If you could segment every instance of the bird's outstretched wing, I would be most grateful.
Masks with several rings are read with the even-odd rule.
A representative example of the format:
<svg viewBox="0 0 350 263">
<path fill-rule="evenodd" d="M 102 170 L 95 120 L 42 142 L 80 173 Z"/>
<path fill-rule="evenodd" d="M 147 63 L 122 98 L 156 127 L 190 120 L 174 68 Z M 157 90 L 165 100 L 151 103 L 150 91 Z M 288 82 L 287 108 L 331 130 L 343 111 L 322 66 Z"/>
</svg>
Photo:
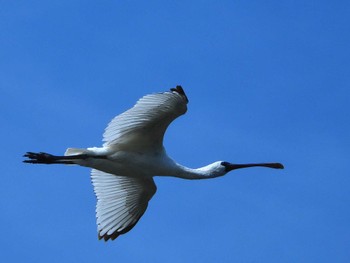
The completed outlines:
<svg viewBox="0 0 350 263">
<path fill-rule="evenodd" d="M 103 136 L 104 146 L 116 145 L 121 149 L 133 150 L 141 152 L 160 149 L 163 145 L 163 140 L 164 134 L 167 128 L 172 121 L 187 111 L 187 106 L 188 100 L 181 86 L 177 86 L 168 92 L 152 94 L 145 96 L 138 100 L 134 107 L 115 117 L 108 125 Z"/>
<path fill-rule="evenodd" d="M 119 235 L 124 234 L 133 228 L 146 210 L 149 201 L 156 192 L 156 186 L 152 178 L 137 178 L 120 176 L 106 173 L 93 169 L 91 173 L 91 177 L 97 199 L 96 213 L 98 229 L 98 237 L 106 241 L 110 239 L 112 240 L 116 239 Z"/>
</svg>

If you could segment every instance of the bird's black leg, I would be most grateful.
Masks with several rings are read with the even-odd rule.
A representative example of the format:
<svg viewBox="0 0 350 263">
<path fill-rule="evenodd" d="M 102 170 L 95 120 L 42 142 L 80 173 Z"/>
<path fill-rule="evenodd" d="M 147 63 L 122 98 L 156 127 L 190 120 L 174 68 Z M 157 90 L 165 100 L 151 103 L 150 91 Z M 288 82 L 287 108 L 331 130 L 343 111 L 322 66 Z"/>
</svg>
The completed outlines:
<svg viewBox="0 0 350 263">
<path fill-rule="evenodd" d="M 80 159 L 86 159 L 87 157 L 86 155 L 66 156 L 57 156 L 43 152 L 36 153 L 32 152 L 28 152 L 23 156 L 28 158 L 29 159 L 22 161 L 26 163 L 41 164 L 74 164 L 73 160 Z"/>
<path fill-rule="evenodd" d="M 41 164 L 76 164 L 78 159 L 79 160 L 84 160 L 89 158 L 102 159 L 107 159 L 107 156 L 103 155 L 97 155 L 81 154 L 66 156 L 57 156 L 43 152 L 36 153 L 32 152 L 28 152 L 23 156 L 28 158 L 29 159 L 23 161 L 24 163 Z"/>
</svg>

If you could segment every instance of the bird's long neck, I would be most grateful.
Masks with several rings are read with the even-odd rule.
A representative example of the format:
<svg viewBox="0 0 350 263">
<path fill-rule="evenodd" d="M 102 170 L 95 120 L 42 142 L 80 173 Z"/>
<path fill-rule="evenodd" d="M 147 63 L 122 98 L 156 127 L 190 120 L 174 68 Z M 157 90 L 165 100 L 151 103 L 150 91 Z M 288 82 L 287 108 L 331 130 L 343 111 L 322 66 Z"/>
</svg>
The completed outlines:
<svg viewBox="0 0 350 263">
<path fill-rule="evenodd" d="M 218 174 L 213 170 L 211 165 L 209 165 L 195 169 L 187 167 L 177 164 L 177 168 L 174 175 L 173 176 L 185 179 L 208 179 L 218 177 L 224 175 L 222 174 Z"/>
</svg>

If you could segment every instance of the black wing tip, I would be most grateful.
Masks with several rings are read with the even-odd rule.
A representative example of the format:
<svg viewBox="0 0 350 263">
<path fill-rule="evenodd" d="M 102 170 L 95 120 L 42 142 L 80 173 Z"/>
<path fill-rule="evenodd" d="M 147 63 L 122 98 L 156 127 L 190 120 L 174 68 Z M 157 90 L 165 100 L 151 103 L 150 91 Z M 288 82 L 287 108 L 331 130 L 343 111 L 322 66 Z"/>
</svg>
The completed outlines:
<svg viewBox="0 0 350 263">
<path fill-rule="evenodd" d="M 126 233 L 130 231 L 137 223 L 141 217 L 142 215 L 134 222 L 134 223 L 128 226 L 127 227 L 120 231 L 117 230 L 110 235 L 106 233 L 104 235 L 100 236 L 101 230 L 98 234 L 98 238 L 99 240 L 103 239 L 105 242 L 109 240 L 114 240 L 121 235 Z"/>
<path fill-rule="evenodd" d="M 184 97 L 186 100 L 186 102 L 190 102 L 189 101 L 186 95 L 184 90 L 183 89 L 181 85 L 177 85 L 176 88 L 171 88 L 170 91 L 175 92 L 183 96 L 184 96 Z"/>
<path fill-rule="evenodd" d="M 103 239 L 106 243 L 108 240 L 112 240 L 112 241 L 116 239 L 121 233 L 120 233 L 116 231 L 117 232 L 115 232 L 111 235 L 105 234 L 101 236 L 99 232 L 98 237 L 99 240 Z"/>
</svg>

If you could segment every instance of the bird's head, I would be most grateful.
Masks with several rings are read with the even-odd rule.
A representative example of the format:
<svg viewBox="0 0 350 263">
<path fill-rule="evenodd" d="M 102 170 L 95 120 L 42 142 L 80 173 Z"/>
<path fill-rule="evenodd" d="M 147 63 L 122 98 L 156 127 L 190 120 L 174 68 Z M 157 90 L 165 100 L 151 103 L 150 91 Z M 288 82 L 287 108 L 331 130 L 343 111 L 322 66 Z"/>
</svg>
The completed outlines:
<svg viewBox="0 0 350 263">
<path fill-rule="evenodd" d="M 284 169 L 284 166 L 280 163 L 260 163 L 240 164 L 235 164 L 224 161 L 217 161 L 204 167 L 197 169 L 203 172 L 205 174 L 209 174 L 211 179 L 212 178 L 222 176 L 233 170 L 244 168 L 255 167 L 264 167 L 278 169 Z"/>
</svg>

